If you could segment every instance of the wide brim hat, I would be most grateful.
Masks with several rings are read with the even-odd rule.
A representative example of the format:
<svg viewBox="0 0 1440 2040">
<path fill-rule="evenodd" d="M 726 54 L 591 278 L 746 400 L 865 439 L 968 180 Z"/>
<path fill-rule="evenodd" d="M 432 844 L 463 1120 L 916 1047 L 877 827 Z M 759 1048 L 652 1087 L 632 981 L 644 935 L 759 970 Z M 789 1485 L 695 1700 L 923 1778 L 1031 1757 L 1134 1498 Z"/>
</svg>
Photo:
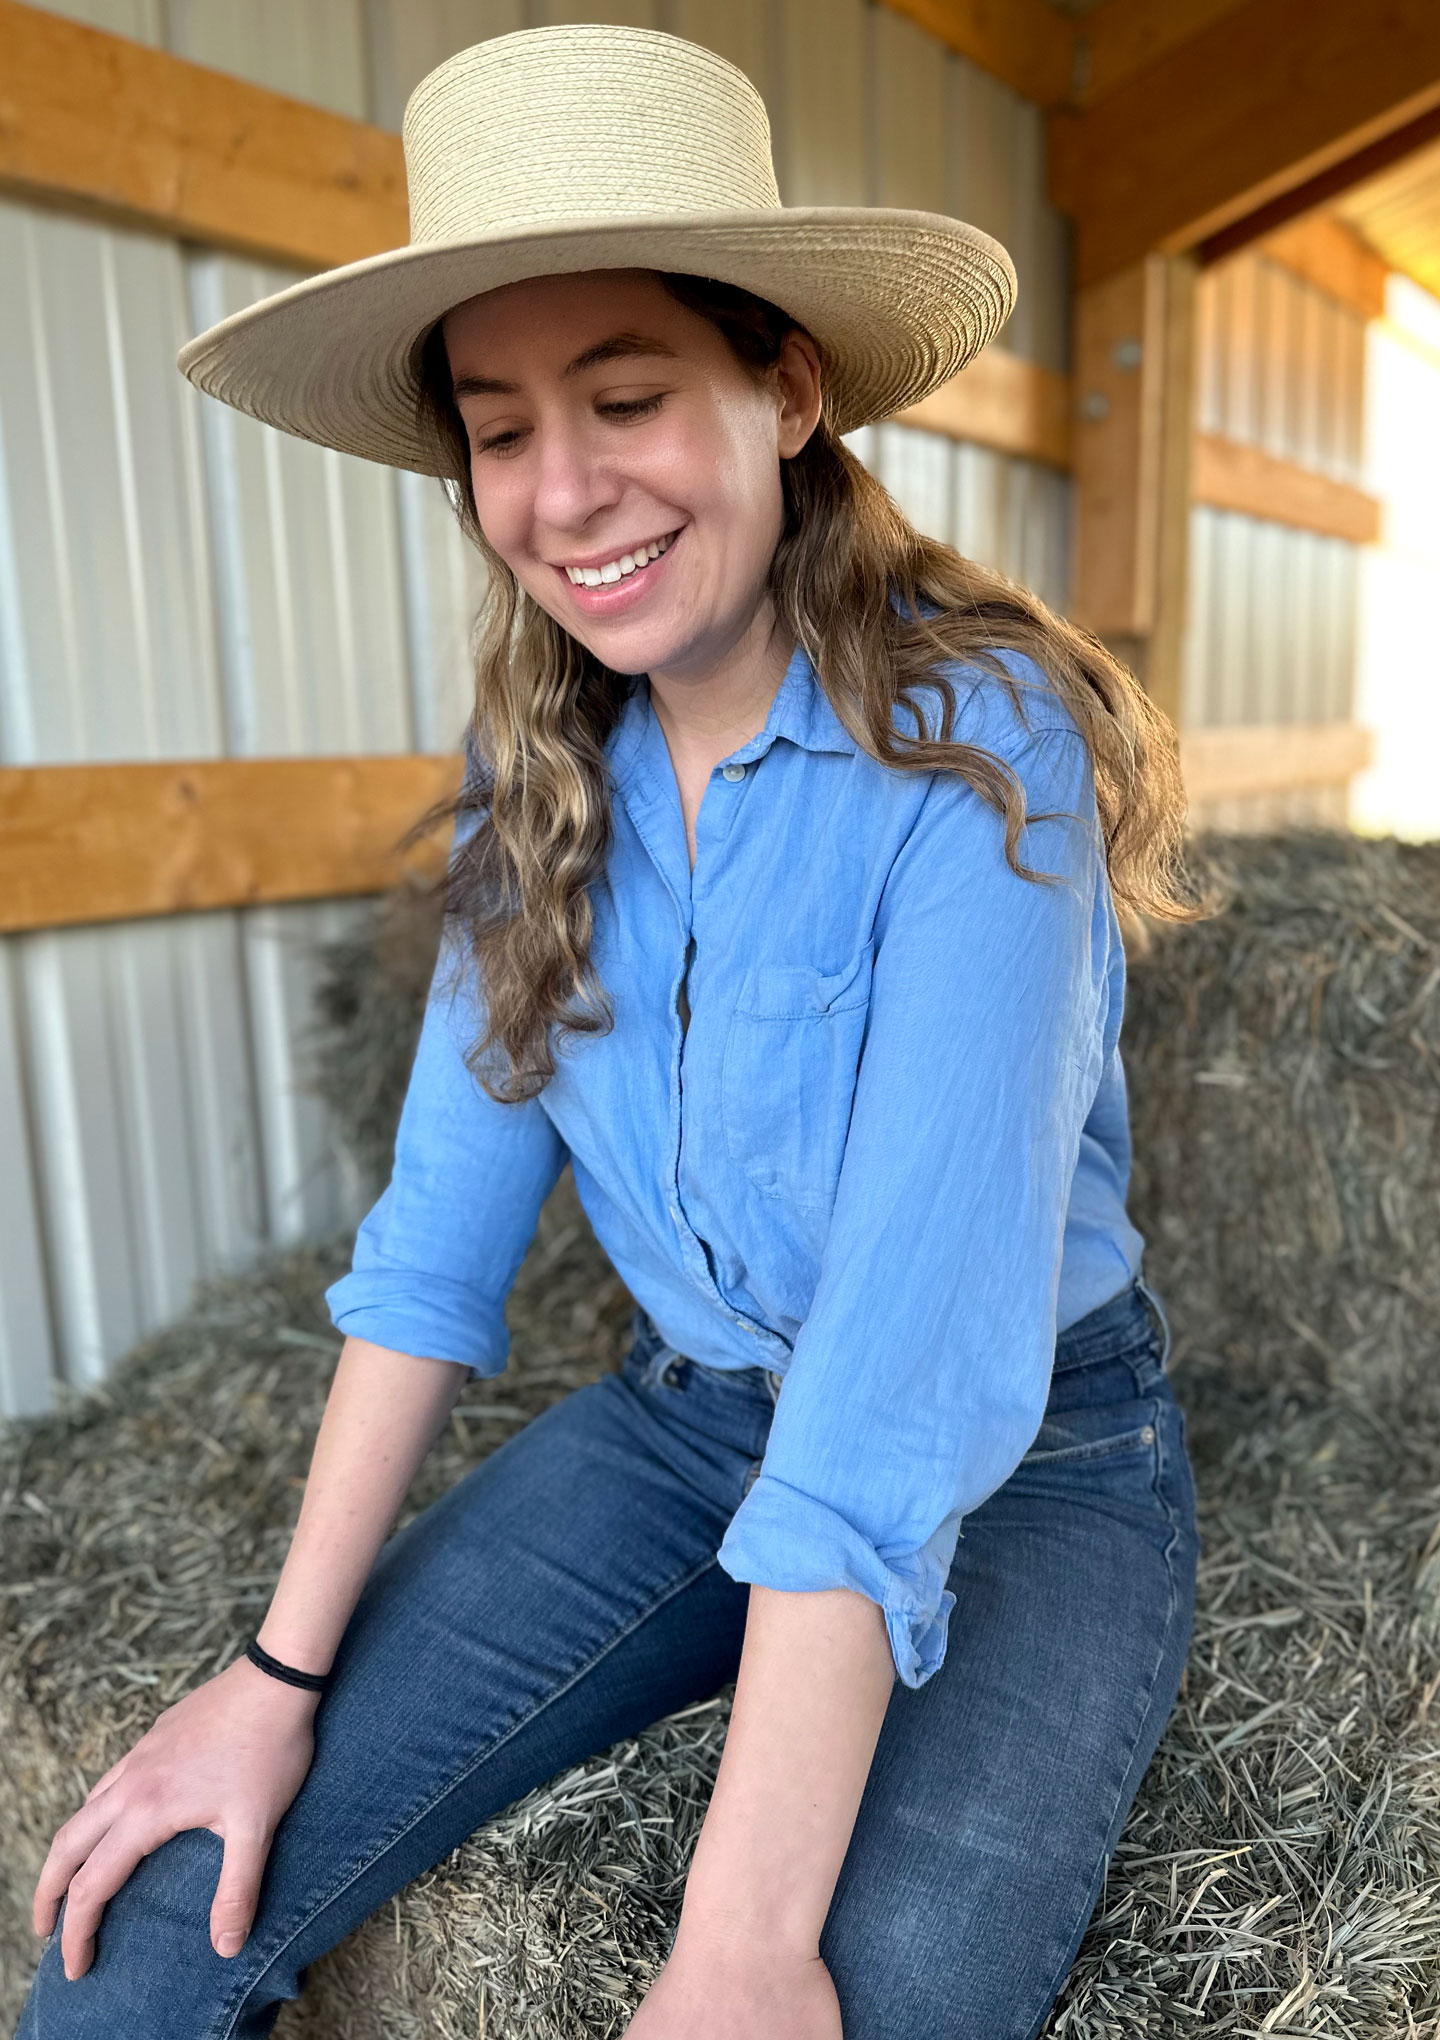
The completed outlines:
<svg viewBox="0 0 1440 2040">
<path fill-rule="evenodd" d="M 421 404 L 421 359 L 428 336 L 445 311 L 477 294 L 532 277 L 598 269 L 641 268 L 711 277 L 768 299 L 810 331 L 820 349 L 828 415 L 842 433 L 908 408 L 959 372 L 1001 328 L 1015 303 L 1016 277 L 1006 249 L 978 228 L 946 216 L 896 208 L 784 207 L 779 200 L 764 101 L 744 73 L 706 49 L 666 33 L 586 24 L 504 34 L 457 53 L 422 79 L 408 101 L 402 130 L 410 200 L 410 244 L 308 278 L 221 321 L 182 348 L 178 366 L 199 389 L 286 432 L 371 460 L 432 475 L 450 472 L 450 458 Z"/>
</svg>

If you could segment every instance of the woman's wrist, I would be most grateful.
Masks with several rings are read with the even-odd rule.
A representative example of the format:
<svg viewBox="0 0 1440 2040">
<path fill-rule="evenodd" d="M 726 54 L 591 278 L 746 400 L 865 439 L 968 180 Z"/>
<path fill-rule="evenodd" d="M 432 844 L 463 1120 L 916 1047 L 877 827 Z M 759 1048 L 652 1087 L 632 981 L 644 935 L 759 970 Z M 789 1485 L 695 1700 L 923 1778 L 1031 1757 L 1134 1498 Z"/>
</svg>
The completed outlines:
<svg viewBox="0 0 1440 2040">
<path fill-rule="evenodd" d="M 334 1655 L 333 1647 L 323 1647 L 299 1634 L 288 1635 L 283 1625 L 274 1624 L 268 1616 L 253 1638 L 262 1653 L 280 1664 L 311 1676 L 324 1677 L 329 1675 Z"/>
<path fill-rule="evenodd" d="M 728 1866 L 717 1858 L 711 1860 L 715 1875 L 693 1873 L 687 1882 L 673 1952 L 687 1960 L 720 1970 L 735 1962 L 751 1968 L 758 1961 L 783 1967 L 813 1960 L 819 1952 L 819 1939 L 834 1887 L 820 1894 L 792 1894 L 791 1904 L 774 1906 L 756 1902 L 746 1891 L 744 1862 Z"/>
<path fill-rule="evenodd" d="M 308 1719 L 318 1708 L 322 1696 L 316 1691 L 287 1684 L 272 1677 L 260 1669 L 242 1653 L 231 1664 L 223 1675 L 247 1691 L 258 1701 L 287 1718 Z"/>
<path fill-rule="evenodd" d="M 785 1964 L 815 1959 L 893 1683 L 893 1662 L 883 1615 L 875 1604 L 848 1590 L 786 1592 L 753 1585 L 733 1712 L 720 1769 L 686 1884 L 677 1943 L 688 1956 L 722 1963 L 731 1955 Z"/>
</svg>

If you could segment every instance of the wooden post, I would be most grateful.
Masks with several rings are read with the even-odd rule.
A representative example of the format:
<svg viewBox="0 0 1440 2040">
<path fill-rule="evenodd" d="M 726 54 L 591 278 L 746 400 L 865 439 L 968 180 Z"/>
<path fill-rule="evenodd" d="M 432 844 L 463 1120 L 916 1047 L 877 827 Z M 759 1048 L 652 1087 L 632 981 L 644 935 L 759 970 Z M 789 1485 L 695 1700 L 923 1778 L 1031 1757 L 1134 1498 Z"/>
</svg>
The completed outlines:
<svg viewBox="0 0 1440 2040">
<path fill-rule="evenodd" d="M 1135 670 L 1157 703 L 1179 720 L 1181 656 L 1184 630 L 1193 398 L 1194 259 L 1153 253 L 1137 266 L 1081 291 L 1077 297 L 1074 456 L 1075 488 L 1071 610 L 1076 621 L 1100 637 Z"/>
</svg>

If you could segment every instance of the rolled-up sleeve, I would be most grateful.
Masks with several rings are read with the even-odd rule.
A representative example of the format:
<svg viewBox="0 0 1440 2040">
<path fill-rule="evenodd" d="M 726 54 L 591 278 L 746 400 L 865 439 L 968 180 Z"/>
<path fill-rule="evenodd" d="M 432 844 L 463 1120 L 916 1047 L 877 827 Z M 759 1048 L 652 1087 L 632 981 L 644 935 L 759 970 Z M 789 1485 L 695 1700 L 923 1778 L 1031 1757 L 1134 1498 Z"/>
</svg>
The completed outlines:
<svg viewBox="0 0 1440 2040">
<path fill-rule="evenodd" d="M 733 1578 L 796 1591 L 849 1587 L 883 1608 L 898 1678 L 918 1688 L 943 1664 L 954 1597 L 944 1586 L 964 1519 L 1012 1473 L 1042 1422 L 1056 1338 L 1056 1307 L 1066 1213 L 1084 1123 L 1102 1075 L 1110 913 L 1088 753 L 1073 727 L 1039 733 L 1004 754 L 1025 788 L 1031 820 L 1019 845 L 1023 859 L 1058 882 L 1033 884 L 1008 870 L 999 819 L 956 777 L 937 774 L 887 881 L 878 915 L 871 1001 L 836 1200 L 817 1287 L 783 1380 L 760 1473 L 731 1521 L 717 1557 Z"/>
<path fill-rule="evenodd" d="M 454 952 L 447 947 L 437 965 L 397 1135 L 392 1180 L 359 1228 L 351 1271 L 326 1292 L 333 1323 L 343 1332 L 402 1353 L 465 1363 L 476 1376 L 503 1372 L 510 1349 L 503 1306 L 536 1228 L 540 1208 L 568 1160 L 568 1150 L 537 1098 L 515 1106 L 496 1103 L 467 1069 L 463 1054 L 482 1024 L 471 973 L 457 986 Z"/>
</svg>

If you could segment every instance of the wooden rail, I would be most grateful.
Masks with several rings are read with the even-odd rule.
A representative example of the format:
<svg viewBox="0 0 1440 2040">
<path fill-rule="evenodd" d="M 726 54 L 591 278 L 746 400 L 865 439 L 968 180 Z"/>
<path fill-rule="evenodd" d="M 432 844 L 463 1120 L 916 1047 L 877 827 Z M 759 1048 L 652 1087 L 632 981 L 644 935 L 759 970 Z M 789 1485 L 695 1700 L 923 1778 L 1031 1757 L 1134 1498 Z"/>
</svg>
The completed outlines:
<svg viewBox="0 0 1440 2040">
<path fill-rule="evenodd" d="M 1195 502 L 1365 545 L 1378 541 L 1382 507 L 1379 501 L 1358 488 L 1311 469 L 1275 457 L 1256 446 L 1206 434 L 1196 434 L 1191 457 L 1191 498 Z"/>
<path fill-rule="evenodd" d="M 442 866 L 447 838 L 439 831 L 402 858 L 396 843 L 429 805 L 450 795 L 458 784 L 459 759 L 451 755 L 396 755 L 0 768 L 0 933 L 379 892 L 412 870 L 434 876 Z M 1370 735 L 1351 724 L 1186 730 L 1181 739 L 1182 765 L 1192 801 L 1340 783 L 1369 763 Z"/>
<path fill-rule="evenodd" d="M 992 344 L 966 370 L 919 403 L 900 413 L 895 421 L 1067 469 L 1071 458 L 1071 378 L 1026 360 Z"/>
<path fill-rule="evenodd" d="M 409 233 L 403 151 L 396 135 L 14 0 L 0 0 L 0 184 L 22 194 L 57 200 L 192 239 L 318 269 L 354 260 L 405 243 Z"/>
<path fill-rule="evenodd" d="M 0 769 L 0 933 L 172 913 L 375 892 L 397 881 L 407 869 L 436 870 L 444 853 L 441 836 L 402 859 L 395 844 L 424 811 L 458 786 L 457 756 L 401 755 L 40 766 Z"/>
<path fill-rule="evenodd" d="M 1373 742 L 1371 731 L 1349 722 L 1318 725 L 1267 725 L 1188 729 L 1181 732 L 1181 764 L 1190 801 L 1271 794 L 1341 784 L 1370 764 Z"/>
</svg>

